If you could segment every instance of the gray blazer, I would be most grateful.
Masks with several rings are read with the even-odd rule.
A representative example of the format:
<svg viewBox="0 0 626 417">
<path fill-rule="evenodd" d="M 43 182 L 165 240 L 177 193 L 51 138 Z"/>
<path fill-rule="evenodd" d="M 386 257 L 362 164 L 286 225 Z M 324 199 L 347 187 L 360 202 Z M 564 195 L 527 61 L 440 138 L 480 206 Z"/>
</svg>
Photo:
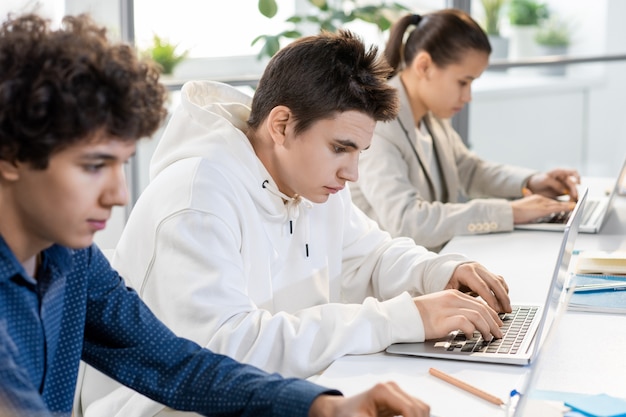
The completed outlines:
<svg viewBox="0 0 626 417">
<path fill-rule="evenodd" d="M 370 149 L 361 154 L 359 165 L 359 181 L 350 185 L 355 204 L 394 236 L 410 236 L 419 244 L 437 251 L 455 235 L 478 234 L 513 230 L 513 215 L 511 207 L 506 199 L 521 197 L 523 185 L 528 177 L 537 171 L 484 161 L 466 147 L 448 120 L 439 119 L 429 113 L 423 119 L 433 139 L 433 153 L 437 158 L 444 192 L 439 192 L 435 189 L 429 163 L 416 144 L 415 124 L 408 99 L 400 78 L 396 76 L 388 82 L 399 91 L 400 112 L 397 118 L 389 122 L 377 124 Z"/>
</svg>

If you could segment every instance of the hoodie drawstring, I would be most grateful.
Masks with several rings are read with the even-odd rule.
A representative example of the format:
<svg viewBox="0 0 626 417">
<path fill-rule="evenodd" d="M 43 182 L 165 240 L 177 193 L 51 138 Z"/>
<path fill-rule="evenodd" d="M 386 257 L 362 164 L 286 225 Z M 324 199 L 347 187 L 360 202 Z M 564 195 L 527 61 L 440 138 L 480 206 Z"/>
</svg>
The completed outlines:
<svg viewBox="0 0 626 417">
<path fill-rule="evenodd" d="M 289 223 L 289 233 L 293 235 L 293 221 L 298 219 L 301 213 L 300 206 L 304 206 L 306 209 L 310 209 L 313 207 L 311 203 L 298 195 L 295 197 L 290 197 L 283 193 L 270 183 L 269 180 L 264 180 L 262 184 L 262 188 L 266 189 L 271 193 L 281 198 L 285 202 L 287 219 Z M 307 218 L 304 222 L 305 232 L 305 256 L 309 258 L 309 249 L 310 227 L 310 222 L 308 218 L 308 210 L 303 211 Z"/>
</svg>

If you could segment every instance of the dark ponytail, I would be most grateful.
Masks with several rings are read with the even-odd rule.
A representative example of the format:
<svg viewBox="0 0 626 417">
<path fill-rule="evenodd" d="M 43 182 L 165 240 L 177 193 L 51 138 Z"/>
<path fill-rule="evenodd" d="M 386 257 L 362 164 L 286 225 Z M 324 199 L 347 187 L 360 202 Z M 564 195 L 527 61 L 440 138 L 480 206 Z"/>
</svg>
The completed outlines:
<svg viewBox="0 0 626 417">
<path fill-rule="evenodd" d="M 408 66 L 420 51 L 428 52 L 435 64 L 440 67 L 444 67 L 455 62 L 459 62 L 465 52 L 469 50 L 475 50 L 491 54 L 491 48 L 487 36 L 481 27 L 466 13 L 458 9 L 443 9 L 423 15 L 409 14 L 399 19 L 391 28 L 384 54 L 389 64 L 394 70 L 394 76 L 401 68 L 401 64 Z M 410 32 L 405 42 L 402 41 L 407 30 L 412 24 L 415 28 Z"/>
<path fill-rule="evenodd" d="M 403 60 L 403 51 L 404 53 L 403 41 L 404 35 L 408 27 L 411 25 L 417 26 L 422 19 L 421 15 L 415 14 L 410 14 L 401 18 L 391 27 L 389 36 L 384 53 L 388 63 L 394 70 L 394 75 L 398 70 L 400 65 Z"/>
</svg>

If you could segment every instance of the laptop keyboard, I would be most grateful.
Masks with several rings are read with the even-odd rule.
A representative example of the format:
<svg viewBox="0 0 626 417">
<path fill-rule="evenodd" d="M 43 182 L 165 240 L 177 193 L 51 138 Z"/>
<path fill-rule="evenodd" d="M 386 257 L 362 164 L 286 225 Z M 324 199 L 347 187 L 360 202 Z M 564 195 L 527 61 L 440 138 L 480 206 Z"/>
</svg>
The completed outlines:
<svg viewBox="0 0 626 417">
<path fill-rule="evenodd" d="M 468 352 L 480 352 L 504 354 L 513 354 L 517 353 L 525 337 L 538 310 L 537 306 L 514 306 L 512 313 L 501 314 L 500 317 L 504 323 L 501 329 L 504 336 L 500 339 L 495 339 L 490 342 L 485 341 L 479 332 L 476 330 L 470 339 L 462 331 L 452 332 L 445 346 L 448 351 Z"/>
</svg>

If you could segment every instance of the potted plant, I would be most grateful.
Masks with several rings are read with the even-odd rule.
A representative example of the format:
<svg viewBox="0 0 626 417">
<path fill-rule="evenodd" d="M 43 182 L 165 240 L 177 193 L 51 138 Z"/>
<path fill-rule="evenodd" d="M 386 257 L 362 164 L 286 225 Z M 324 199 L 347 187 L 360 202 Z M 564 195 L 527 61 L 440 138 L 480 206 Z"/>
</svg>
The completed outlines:
<svg viewBox="0 0 626 417">
<path fill-rule="evenodd" d="M 568 23 L 553 16 L 553 17 L 546 21 L 540 26 L 535 35 L 535 40 L 538 45 L 540 55 L 566 55 L 571 41 L 571 29 Z M 542 69 L 542 73 L 550 75 L 563 75 L 565 72 L 565 66 L 550 66 Z"/>
<path fill-rule="evenodd" d="M 492 49 L 491 59 L 506 59 L 508 56 L 508 39 L 500 34 L 500 26 L 501 14 L 505 1 L 506 0 L 482 0 L 482 5 L 485 13 L 484 26 L 485 31 L 489 39 Z"/>
<path fill-rule="evenodd" d="M 152 45 L 143 52 L 159 64 L 162 70 L 162 74 L 167 75 L 171 75 L 173 72 L 175 67 L 186 58 L 189 52 L 188 50 L 177 52 L 178 44 L 174 44 L 156 34 L 153 35 Z"/>
<path fill-rule="evenodd" d="M 520 26 L 538 26 L 542 20 L 548 18 L 549 13 L 546 5 L 542 3 L 539 3 L 533 0 L 511 0 L 509 7 L 509 18 L 511 25 Z"/>
<path fill-rule="evenodd" d="M 324 30 L 334 32 L 345 24 L 353 21 L 359 20 L 376 25 L 381 32 L 386 31 L 401 13 L 408 13 L 410 9 L 398 3 L 381 1 L 380 4 L 360 6 L 353 0 L 308 0 L 309 5 L 313 6 L 312 11 L 304 14 L 299 14 L 289 17 L 286 21 L 294 24 L 296 28 L 273 35 L 266 34 L 258 36 L 252 41 L 252 46 L 258 42 L 263 42 L 258 58 L 271 57 L 280 49 L 282 40 L 295 39 L 304 35 L 303 30 L 305 26 L 313 27 L 319 32 Z M 258 9 L 264 16 L 271 18 L 276 15 L 278 8 L 275 0 L 258 0 Z"/>
<path fill-rule="evenodd" d="M 511 27 L 511 31 L 509 51 L 509 59 L 516 59 L 535 55 L 536 51 L 534 38 L 538 27 L 541 22 L 548 18 L 549 13 L 546 4 L 539 3 L 534 0 L 511 0 L 509 4 L 509 9 L 508 14 Z"/>
<path fill-rule="evenodd" d="M 483 0 L 481 1 L 485 14 L 484 24 L 485 32 L 489 35 L 493 35 L 500 36 L 500 23 L 501 11 L 504 4 L 504 0 Z"/>
</svg>

